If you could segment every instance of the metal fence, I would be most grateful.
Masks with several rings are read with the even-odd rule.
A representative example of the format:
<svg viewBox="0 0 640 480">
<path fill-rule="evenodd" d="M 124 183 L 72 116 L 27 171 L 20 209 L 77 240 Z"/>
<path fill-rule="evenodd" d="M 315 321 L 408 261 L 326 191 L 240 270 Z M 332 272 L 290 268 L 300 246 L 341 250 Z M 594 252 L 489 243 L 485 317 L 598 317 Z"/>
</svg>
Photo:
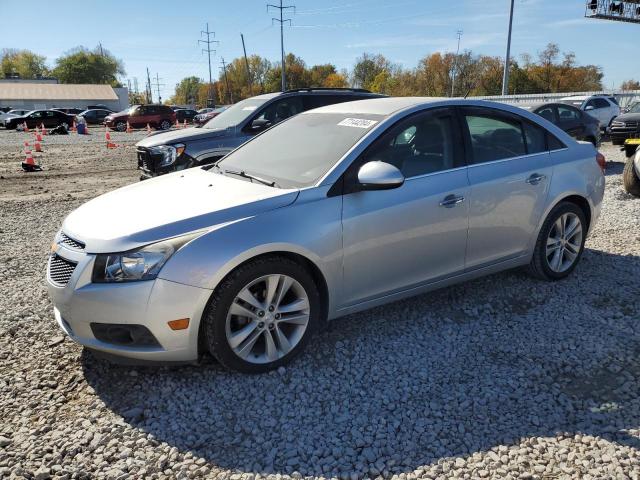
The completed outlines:
<svg viewBox="0 0 640 480">
<path fill-rule="evenodd" d="M 555 93 L 533 94 L 528 94 L 485 96 L 468 97 L 470 98 L 495 101 L 503 103 L 520 104 L 526 104 L 556 101 L 566 97 L 575 96 L 582 96 L 603 95 L 614 96 L 618 101 L 621 107 L 625 107 L 636 101 L 640 101 L 640 90 L 611 90 L 607 91 L 575 92 Z"/>
</svg>

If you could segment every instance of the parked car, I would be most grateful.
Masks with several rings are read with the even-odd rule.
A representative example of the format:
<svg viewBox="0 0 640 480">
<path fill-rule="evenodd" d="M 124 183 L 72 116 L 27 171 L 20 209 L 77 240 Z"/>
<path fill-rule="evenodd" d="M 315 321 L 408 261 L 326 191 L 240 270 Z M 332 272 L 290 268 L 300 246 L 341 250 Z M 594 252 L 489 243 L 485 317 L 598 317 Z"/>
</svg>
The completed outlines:
<svg viewBox="0 0 640 480">
<path fill-rule="evenodd" d="M 78 117 L 83 117 L 87 124 L 104 124 L 105 118 L 113 113 L 112 111 L 103 109 L 88 109 L 79 114 Z"/>
<path fill-rule="evenodd" d="M 197 110 L 198 113 L 200 114 L 204 113 L 208 113 L 216 109 L 215 107 L 205 107 L 207 108 L 202 108 Z"/>
<path fill-rule="evenodd" d="M 611 124 L 608 133 L 614 145 L 623 145 L 628 138 L 640 137 L 640 103 L 636 103 L 625 113 L 617 117 Z"/>
<path fill-rule="evenodd" d="M 10 109 L 10 110 L 4 113 L 0 114 L 0 123 L 4 124 L 4 121 L 12 117 L 22 116 L 30 112 L 32 110 L 18 109 Z"/>
<path fill-rule="evenodd" d="M 197 111 L 196 111 L 192 109 L 177 109 L 176 111 L 175 109 L 176 117 L 176 118 L 179 123 L 183 123 L 186 119 L 187 123 L 192 123 L 195 116 L 197 116 Z"/>
<path fill-rule="evenodd" d="M 591 96 L 575 96 L 562 98 L 559 102 L 571 105 L 584 111 L 593 117 L 599 120 L 601 129 L 606 130 L 610 125 L 614 118 L 620 115 L 621 110 L 615 97 L 603 95 L 595 95 Z"/>
<path fill-rule="evenodd" d="M 600 144 L 601 134 L 599 121 L 585 112 L 571 105 L 560 103 L 540 103 L 542 104 L 524 105 L 520 107 L 539 115 L 558 126 L 567 133 L 577 140 L 589 141 L 597 148 Z"/>
<path fill-rule="evenodd" d="M 51 109 L 54 110 L 71 115 L 77 115 L 83 112 L 84 110 L 77 108 L 59 108 L 55 107 Z"/>
<path fill-rule="evenodd" d="M 95 109 L 106 110 L 115 113 L 112 109 L 102 104 L 98 104 L 96 105 L 89 105 L 87 106 L 87 110 Z"/>
<path fill-rule="evenodd" d="M 229 108 L 228 106 L 222 106 L 215 109 L 211 109 L 207 112 L 199 113 L 194 118 L 194 123 L 197 125 L 202 125 L 206 123 L 210 120 Z"/>
<path fill-rule="evenodd" d="M 332 105 L 294 116 L 250 140 L 217 163 L 122 188 L 92 200 L 68 215 L 55 238 L 48 266 L 47 283 L 59 327 L 74 340 L 89 348 L 130 359 L 192 362 L 208 351 L 226 367 L 244 372 L 264 372 L 289 362 L 311 339 L 325 321 L 433 289 L 522 265 L 537 278 L 554 281 L 569 276 L 580 260 L 586 238 L 599 217 L 604 191 L 603 158 L 591 144 L 576 142 L 562 130 L 517 107 L 464 99 L 383 98 Z M 132 215 L 132 205 L 153 205 L 146 215 Z"/>
<path fill-rule="evenodd" d="M 232 106 L 212 119 L 202 127 L 165 133 L 147 138 L 137 143 L 138 166 L 142 171 L 141 180 L 174 171 L 215 162 L 250 138 L 285 119 L 304 111 L 326 105 L 348 101 L 382 97 L 360 89 L 300 89 L 291 91 L 266 94 L 246 99 Z"/>
<path fill-rule="evenodd" d="M 162 130 L 169 130 L 176 120 L 176 114 L 169 106 L 161 105 L 151 104 L 149 105 L 135 105 L 124 111 L 117 113 L 112 113 L 105 118 L 105 125 L 122 132 L 126 130 L 128 121 L 131 126 L 135 128 L 144 128 L 147 124 L 154 128 Z"/>
<path fill-rule="evenodd" d="M 623 149 L 625 153 L 626 159 L 625 165 L 623 171 L 623 186 L 626 192 L 640 198 L 640 138 L 630 138 L 625 140 Z"/>
<path fill-rule="evenodd" d="M 75 116 L 54 110 L 34 110 L 22 116 L 17 116 L 6 119 L 4 124 L 6 129 L 16 129 L 20 125 L 26 123 L 29 128 L 34 128 L 37 126 L 43 125 L 48 128 L 56 127 L 62 124 L 65 128 L 69 128 L 73 123 Z"/>
</svg>

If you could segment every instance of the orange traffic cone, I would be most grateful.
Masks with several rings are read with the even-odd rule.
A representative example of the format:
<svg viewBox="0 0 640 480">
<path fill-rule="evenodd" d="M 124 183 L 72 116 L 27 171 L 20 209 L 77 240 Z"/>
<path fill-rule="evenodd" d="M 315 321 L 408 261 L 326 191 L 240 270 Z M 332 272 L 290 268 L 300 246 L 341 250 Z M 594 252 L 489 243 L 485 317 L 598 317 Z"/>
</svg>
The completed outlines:
<svg viewBox="0 0 640 480">
<path fill-rule="evenodd" d="M 47 135 L 47 131 L 43 123 L 41 123 L 41 129 L 42 135 Z"/>
<path fill-rule="evenodd" d="M 132 127 L 131 127 L 129 122 L 127 121 L 126 133 L 132 133 Z"/>
<path fill-rule="evenodd" d="M 41 166 L 36 164 L 32 155 L 31 151 L 26 151 L 25 154 L 26 157 L 24 162 L 21 163 L 22 168 L 25 172 L 29 172 L 42 171 L 42 167 Z"/>
<path fill-rule="evenodd" d="M 146 130 L 147 130 L 147 134 L 150 135 L 152 133 L 151 128 L 149 123 L 147 123 Z"/>
<path fill-rule="evenodd" d="M 23 124 L 23 131 L 27 133 L 29 133 L 29 129 L 27 124 L 25 121 Z"/>
<path fill-rule="evenodd" d="M 109 129 L 107 127 L 105 134 L 106 146 L 108 149 L 117 147 L 117 145 L 111 141 L 111 138 Z"/>
<path fill-rule="evenodd" d="M 176 118 L 175 128 L 178 129 L 182 128 L 180 126 L 180 124 Z"/>
<path fill-rule="evenodd" d="M 184 119 L 183 124 L 183 128 L 187 128 L 187 121 L 188 120 Z"/>
<path fill-rule="evenodd" d="M 40 142 L 42 141 L 42 137 L 40 132 L 37 128 L 35 134 L 36 141 Z"/>
<path fill-rule="evenodd" d="M 73 121 L 72 124 L 71 131 L 73 132 L 77 132 L 77 130 L 75 121 Z"/>
<path fill-rule="evenodd" d="M 40 141 L 36 140 L 35 145 L 35 151 L 38 152 L 43 152 L 42 148 L 41 147 Z"/>
</svg>

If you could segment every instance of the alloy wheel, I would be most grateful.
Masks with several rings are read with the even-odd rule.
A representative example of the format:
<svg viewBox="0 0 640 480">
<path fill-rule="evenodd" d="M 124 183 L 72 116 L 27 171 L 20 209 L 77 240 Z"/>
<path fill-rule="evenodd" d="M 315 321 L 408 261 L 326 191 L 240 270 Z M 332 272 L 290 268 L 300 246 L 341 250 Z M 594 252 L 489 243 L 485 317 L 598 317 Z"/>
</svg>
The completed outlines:
<svg viewBox="0 0 640 480">
<path fill-rule="evenodd" d="M 300 341 L 309 325 L 310 313 L 310 303 L 307 293 L 300 283 L 290 276 L 282 274 L 274 274 L 260 277 L 243 287 L 233 300 L 226 317 L 226 338 L 229 346 L 238 357 L 250 363 L 259 364 L 271 363 L 285 356 L 293 350 Z"/>
<path fill-rule="evenodd" d="M 550 269 L 557 273 L 562 273 L 569 269 L 575 262 L 578 257 L 582 243 L 583 235 L 582 223 L 579 217 L 574 213 L 568 212 L 559 216 L 550 230 L 546 245 L 546 258 Z"/>
</svg>

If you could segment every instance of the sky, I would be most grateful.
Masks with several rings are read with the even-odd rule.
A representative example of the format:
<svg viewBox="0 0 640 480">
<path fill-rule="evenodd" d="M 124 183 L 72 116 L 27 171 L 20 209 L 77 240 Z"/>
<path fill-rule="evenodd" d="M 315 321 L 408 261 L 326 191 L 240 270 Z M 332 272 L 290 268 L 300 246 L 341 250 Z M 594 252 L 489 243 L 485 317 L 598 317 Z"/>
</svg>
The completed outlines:
<svg viewBox="0 0 640 480">
<path fill-rule="evenodd" d="M 279 12 L 267 8 L 265 0 L 139 0 L 29 1 L 0 0 L 0 48 L 25 48 L 46 56 L 50 67 L 58 56 L 78 45 L 92 48 L 100 43 L 124 62 L 126 73 L 124 84 L 137 78 L 140 90 L 144 89 L 147 66 L 154 79 L 158 74 L 162 99 L 167 99 L 182 78 L 193 75 L 208 80 L 207 56 L 198 42 L 207 22 L 219 44 L 214 46 L 216 53 L 211 59 L 214 80 L 220 71 L 222 58 L 227 62 L 242 55 L 240 32 L 244 34 L 248 54 L 258 54 L 273 61 L 280 59 L 280 29 L 271 19 Z M 363 52 L 382 53 L 393 62 L 409 68 L 415 67 L 421 58 L 433 52 L 455 52 L 457 45 L 456 31 L 463 30 L 460 49 L 482 54 L 505 56 L 510 0 L 289 0 L 283 3 L 297 7 L 286 11 L 286 18 L 291 18 L 291 25 L 284 28 L 285 49 L 303 58 L 307 64 L 332 63 L 340 69 L 350 69 Z M 640 25 L 584 18 L 585 0 L 515 0 L 512 53 L 516 57 L 525 52 L 535 55 L 550 42 L 558 43 L 562 51 L 574 51 L 579 64 L 594 64 L 603 67 L 605 88 L 618 87 L 625 79 L 640 79 L 636 47 Z M 154 87 L 154 101 L 158 97 Z"/>
</svg>

